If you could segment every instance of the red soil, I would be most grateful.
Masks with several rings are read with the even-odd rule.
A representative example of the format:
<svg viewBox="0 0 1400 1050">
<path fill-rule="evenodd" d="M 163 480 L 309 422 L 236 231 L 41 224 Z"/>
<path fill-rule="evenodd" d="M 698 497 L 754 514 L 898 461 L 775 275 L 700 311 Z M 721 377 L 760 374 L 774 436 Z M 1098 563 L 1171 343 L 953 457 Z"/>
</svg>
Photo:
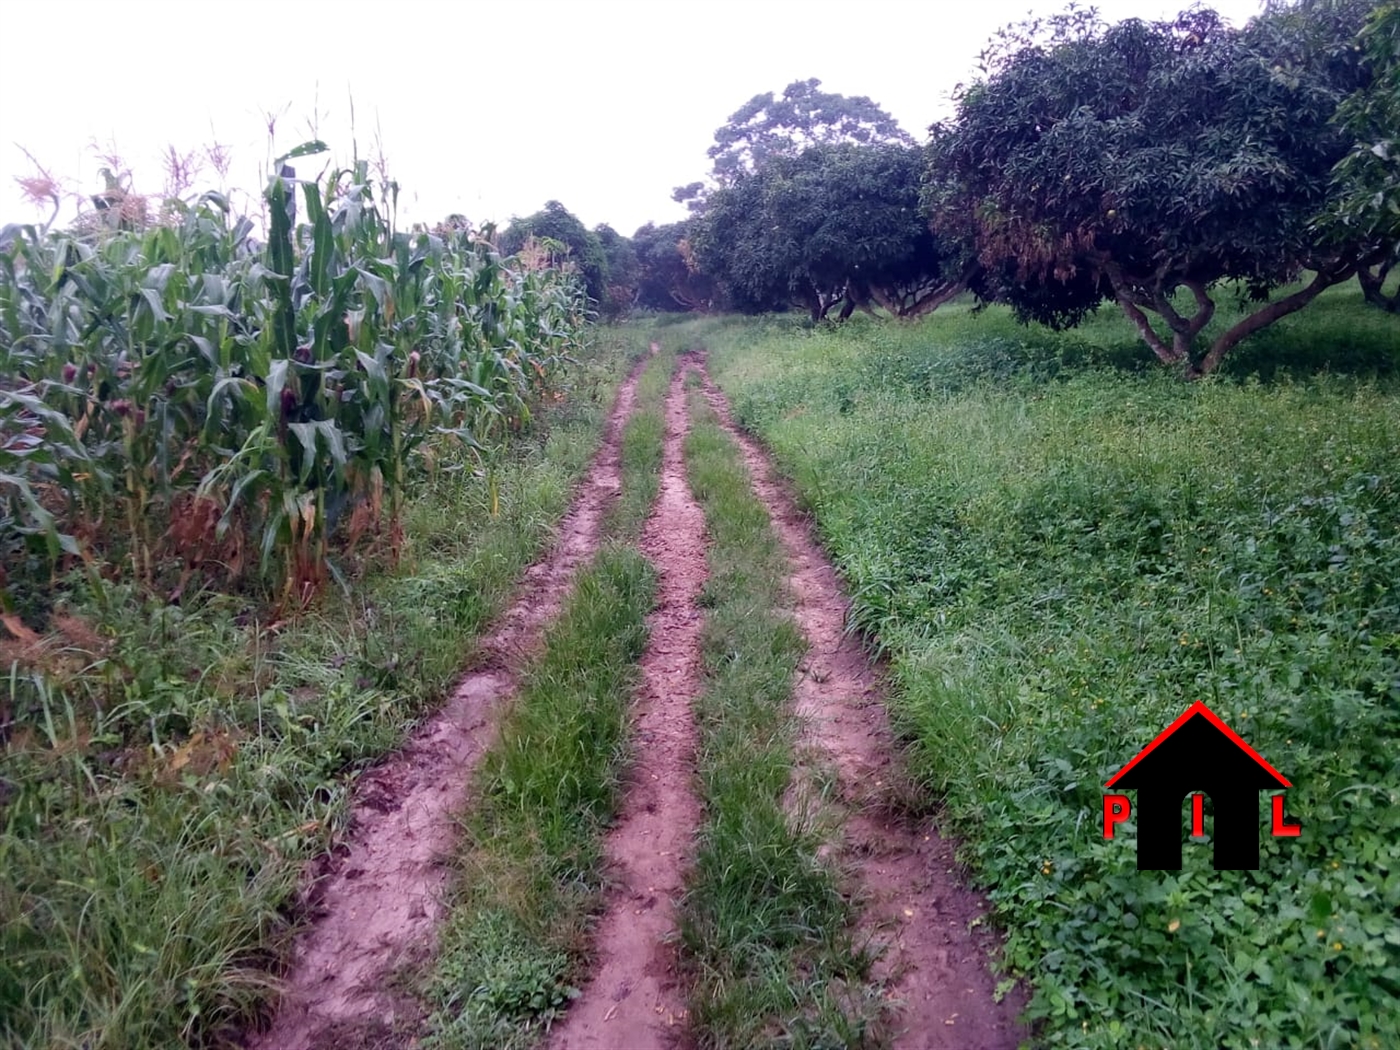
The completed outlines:
<svg viewBox="0 0 1400 1050">
<path fill-rule="evenodd" d="M 986 903 L 961 880 L 950 845 L 931 823 L 902 816 L 894 796 L 902 779 L 897 750 L 883 705 L 879 677 L 857 640 L 844 631 L 847 607 L 837 574 L 816 542 L 805 519 L 757 443 L 733 423 L 726 400 L 701 365 L 707 400 L 740 446 L 760 500 L 765 504 L 793 567 L 789 582 L 796 599 L 794 614 L 811 647 L 795 691 L 796 710 L 806 721 L 805 737 L 833 764 L 839 779 L 839 802 L 845 810 L 843 856 L 864 907 L 862 927 L 882 949 L 875 976 L 889 980 L 893 997 L 901 1002 L 895 1048 L 1013 1050 L 1028 1034 L 1014 1022 L 1025 1001 L 1013 993 L 998 1003 L 993 1000 L 994 979 L 987 965 L 995 942 L 989 934 L 969 932 L 969 923 L 984 916 Z"/>
<path fill-rule="evenodd" d="M 660 574 L 660 604 L 649 619 L 650 643 L 641 663 L 643 682 L 636 709 L 636 755 L 622 812 L 606 844 L 615 885 L 595 939 L 596 957 L 588 986 L 553 1032 L 549 1045 L 557 1050 L 592 1048 L 643 1050 L 673 1046 L 686 1020 L 684 989 L 679 986 L 672 943 L 676 909 L 700 811 L 691 787 L 696 731 L 690 704 L 701 688 L 700 633 L 703 619 L 696 599 L 706 579 L 704 517 L 686 482 L 681 446 L 689 426 L 680 370 L 672 378 L 666 405 L 666 431 L 659 498 L 643 532 L 642 549 Z"/>
</svg>

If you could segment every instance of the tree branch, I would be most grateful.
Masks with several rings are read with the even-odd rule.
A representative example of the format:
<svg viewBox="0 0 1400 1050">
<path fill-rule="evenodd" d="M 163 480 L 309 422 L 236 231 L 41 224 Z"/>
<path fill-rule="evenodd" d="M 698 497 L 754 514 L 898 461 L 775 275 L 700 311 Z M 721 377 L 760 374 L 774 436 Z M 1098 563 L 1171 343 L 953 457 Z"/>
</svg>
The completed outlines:
<svg viewBox="0 0 1400 1050">
<path fill-rule="evenodd" d="M 893 316 L 900 316 L 900 308 L 891 299 L 883 289 L 872 285 L 869 289 L 870 297 L 880 306 Z"/>
<path fill-rule="evenodd" d="M 1251 334 L 1281 318 L 1302 309 L 1327 288 L 1350 278 L 1356 272 L 1356 264 L 1350 263 L 1332 271 L 1320 270 L 1309 284 L 1302 289 L 1267 305 L 1243 319 L 1220 336 L 1200 362 L 1190 365 L 1187 378 L 1198 378 L 1209 374 L 1216 369 L 1227 352 Z"/>
<path fill-rule="evenodd" d="M 871 285 L 867 288 L 869 296 L 892 315 L 904 319 L 916 319 L 934 311 L 965 291 L 980 269 L 980 263 L 974 262 L 968 265 L 956 279 L 938 282 L 917 282 L 911 285 L 897 285 L 893 287 L 882 287 Z"/>
<path fill-rule="evenodd" d="M 906 319 L 916 319 L 932 312 L 966 291 L 970 281 L 968 278 L 945 283 L 921 299 L 917 298 L 899 315 Z"/>
<path fill-rule="evenodd" d="M 1148 345 L 1162 362 L 1168 364 L 1178 364 L 1182 359 L 1182 355 L 1175 345 L 1169 347 L 1158 335 L 1141 309 L 1124 293 L 1115 289 L 1118 302 L 1125 315 L 1132 322 Z"/>
</svg>

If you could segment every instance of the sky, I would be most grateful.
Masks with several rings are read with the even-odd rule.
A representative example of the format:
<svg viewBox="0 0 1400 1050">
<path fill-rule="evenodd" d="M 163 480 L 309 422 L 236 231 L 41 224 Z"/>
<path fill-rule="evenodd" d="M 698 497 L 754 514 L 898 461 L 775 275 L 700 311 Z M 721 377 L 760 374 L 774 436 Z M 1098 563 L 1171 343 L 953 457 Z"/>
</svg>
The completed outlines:
<svg viewBox="0 0 1400 1050">
<path fill-rule="evenodd" d="M 206 163 L 195 187 L 225 189 L 247 208 L 263 182 L 269 158 L 315 136 L 327 142 L 341 164 L 354 156 L 382 156 L 401 188 L 398 219 L 432 223 L 452 213 L 503 224 L 556 198 L 590 226 L 606 222 L 628 236 L 646 221 L 673 222 L 686 214 L 670 190 L 706 176 L 713 131 L 753 95 L 816 76 L 827 91 L 872 97 L 920 141 L 928 124 L 949 115 L 952 89 L 974 76 L 976 57 L 997 28 L 1064 8 L 1064 0 L 398 0 L 371 4 L 352 0 L 46 0 L 42 3 L 0 0 L 0 38 L 8 43 L 0 87 L 0 223 L 43 221 L 48 211 L 25 202 L 15 179 L 35 173 L 27 152 L 75 194 L 102 189 L 103 153 L 121 156 L 138 191 L 159 193 L 166 182 L 161 156 L 169 147 L 184 155 L 221 145 L 229 161 L 223 178 Z M 1189 4 L 1186 0 L 1097 0 L 1106 19 L 1164 17 Z M 1260 0 L 1217 0 L 1212 6 L 1237 25 L 1260 11 Z M 324 158 L 298 160 L 298 175 L 316 174 Z"/>
</svg>

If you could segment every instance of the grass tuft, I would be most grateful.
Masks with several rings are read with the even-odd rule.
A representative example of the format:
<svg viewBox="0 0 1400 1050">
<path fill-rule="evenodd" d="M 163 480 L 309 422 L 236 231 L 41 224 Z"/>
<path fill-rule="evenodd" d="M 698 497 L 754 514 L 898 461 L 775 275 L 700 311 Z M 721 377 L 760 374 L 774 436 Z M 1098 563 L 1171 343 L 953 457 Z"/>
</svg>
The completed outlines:
<svg viewBox="0 0 1400 1050">
<path fill-rule="evenodd" d="M 430 1047 L 522 1047 L 558 1016 L 577 992 L 572 984 L 587 946 L 587 930 L 603 893 L 601 837 L 618 804 L 618 779 L 627 755 L 628 719 L 655 588 L 654 570 L 634 549 L 610 546 L 580 576 L 563 612 L 546 634 L 544 653 L 526 674 L 524 685 L 477 777 L 479 797 L 468 820 L 461 856 L 460 897 L 441 935 L 439 956 L 425 992 L 432 1007 Z"/>
<path fill-rule="evenodd" d="M 659 488 L 665 430 L 664 403 L 671 375 L 675 366 L 675 353 L 670 350 L 661 350 L 647 363 L 638 379 L 634 410 L 623 431 L 620 451 L 622 476 L 622 492 L 609 511 L 604 528 L 605 535 L 626 539 L 638 536 L 654 504 Z"/>
</svg>

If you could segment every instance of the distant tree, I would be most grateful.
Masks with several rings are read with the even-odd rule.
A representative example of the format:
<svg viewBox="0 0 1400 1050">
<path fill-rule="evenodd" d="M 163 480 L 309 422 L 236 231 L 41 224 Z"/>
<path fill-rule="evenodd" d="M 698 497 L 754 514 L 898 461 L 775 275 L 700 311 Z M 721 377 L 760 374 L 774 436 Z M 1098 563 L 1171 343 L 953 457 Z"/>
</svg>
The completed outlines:
<svg viewBox="0 0 1400 1050">
<path fill-rule="evenodd" d="M 756 95 L 732 114 L 725 125 L 716 130 L 708 155 L 713 162 L 711 177 L 715 186 L 731 186 L 745 175 L 758 171 L 773 157 L 796 157 L 810 147 L 846 143 L 867 145 L 888 144 L 913 146 L 913 139 L 878 105 L 866 96 L 847 96 L 820 90 L 821 80 L 813 78 L 790 83 L 779 98 L 770 91 Z M 691 204 L 692 210 L 703 210 L 707 189 L 704 182 L 694 182 L 673 191 L 673 199 Z"/>
<path fill-rule="evenodd" d="M 556 242 L 567 247 L 570 259 L 577 269 L 589 297 L 601 305 L 605 302 L 609 278 L 606 257 L 598 236 L 587 228 L 557 200 L 550 200 L 541 211 L 522 218 L 513 218 L 508 228 L 501 234 L 500 247 L 505 254 L 515 254 L 532 238 Z"/>
<path fill-rule="evenodd" d="M 904 318 L 925 313 L 964 289 L 974 272 L 970 255 L 934 238 L 919 210 L 919 186 L 922 158 L 917 148 L 894 145 L 833 144 L 810 147 L 797 155 L 770 155 L 763 166 L 714 191 L 695 223 L 696 258 L 701 268 L 721 281 L 734 308 L 753 311 L 803 306 L 815 321 L 826 317 L 840 304 L 842 318 L 873 302 Z"/>
<path fill-rule="evenodd" d="M 980 270 L 965 239 L 949 236 L 935 237 L 920 209 L 920 187 L 923 164 L 923 152 L 916 147 L 880 145 L 872 146 L 839 146 L 816 151 L 823 209 L 807 249 L 815 271 L 838 275 L 847 283 L 844 316 L 871 299 L 897 317 L 921 317 L 964 291 Z"/>
<path fill-rule="evenodd" d="M 1383 248 L 1374 236 L 1321 236 L 1313 219 L 1328 208 L 1332 169 L 1347 152 L 1351 141 L 1334 122 L 1340 100 L 1367 83 L 1367 68 L 1352 42 L 1372 4 L 1367 0 L 1314 0 L 1271 10 L 1242 30 L 1230 29 L 1213 11 L 1196 8 L 1169 22 L 1126 21 L 1109 27 L 1081 9 L 1008 34 L 984 57 L 989 77 L 962 91 L 955 118 L 932 128 L 925 198 L 936 232 L 971 235 L 991 288 L 1023 316 L 1054 325 L 1072 324 L 1105 298 L 1114 299 L 1156 355 L 1193 376 L 1209 373 L 1243 338 L 1312 301 L 1323 289 L 1351 277 Z M 1214 288 L 1219 282 L 1236 282 L 1258 307 L 1205 347 L 1198 338 L 1215 311 Z M 1310 270 L 1305 286 L 1270 303 L 1269 293 L 1300 278 Z M 1173 295 L 1188 290 L 1193 306 L 1183 312 Z"/>
<path fill-rule="evenodd" d="M 606 294 L 601 306 L 603 316 L 613 319 L 623 316 L 631 309 L 636 299 L 640 270 L 636 252 L 630 240 L 607 224 L 599 224 L 593 231 L 602 249 L 608 275 Z"/>
<path fill-rule="evenodd" d="M 709 195 L 703 215 L 693 220 L 690 239 L 695 267 L 715 280 L 722 290 L 724 306 L 745 313 L 785 310 L 796 300 L 800 301 L 806 289 L 795 292 L 788 279 L 798 271 L 797 230 L 783 228 L 768 211 L 770 188 L 781 179 L 769 165 L 760 172 L 746 173 Z M 812 290 L 810 294 L 829 295 L 830 289 Z"/>
<path fill-rule="evenodd" d="M 630 239 L 638 262 L 638 281 L 637 302 L 639 306 L 660 311 L 707 310 L 715 303 L 716 291 L 713 279 L 697 271 L 690 239 L 690 223 L 680 222 L 659 226 L 649 223 L 638 229 Z"/>
<path fill-rule="evenodd" d="M 1338 117 L 1354 141 L 1351 151 L 1337 166 L 1338 198 L 1329 219 L 1339 225 L 1343 239 L 1358 232 L 1400 245 L 1400 2 L 1393 0 L 1375 7 L 1358 39 L 1371 63 L 1373 80 L 1343 103 Z M 1367 300 L 1391 312 L 1400 312 L 1400 286 L 1388 293 L 1385 287 L 1388 276 L 1400 263 L 1396 250 L 1358 268 L 1358 278 Z"/>
<path fill-rule="evenodd" d="M 452 213 L 433 226 L 431 232 L 438 236 L 469 234 L 474 232 L 473 224 L 468 218 L 460 213 Z"/>
</svg>

